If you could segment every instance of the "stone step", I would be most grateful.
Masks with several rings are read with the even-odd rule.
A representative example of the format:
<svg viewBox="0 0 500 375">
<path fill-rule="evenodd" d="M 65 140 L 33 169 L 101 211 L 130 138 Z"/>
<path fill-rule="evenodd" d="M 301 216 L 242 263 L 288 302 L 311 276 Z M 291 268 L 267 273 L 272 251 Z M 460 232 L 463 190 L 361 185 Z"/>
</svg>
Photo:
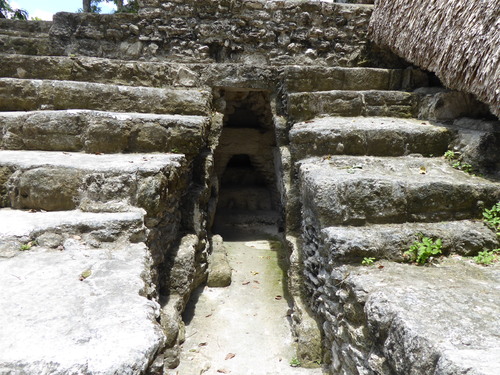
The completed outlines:
<svg viewBox="0 0 500 375">
<path fill-rule="evenodd" d="M 83 110 L 64 110 L 58 111 L 10 112 L 0 112 L 0 149 L 11 150 L 77 151 L 92 153 L 149 152 L 171 152 L 187 154 L 191 158 L 198 154 L 205 144 L 210 126 L 210 121 L 208 117 L 198 116 L 145 114 L 106 112 Z"/>
<path fill-rule="evenodd" d="M 301 92 L 337 90 L 389 90 L 412 89 L 428 85 L 427 76 L 419 70 L 413 69 L 350 68 L 338 67 L 319 67 L 300 65 L 286 66 L 283 73 L 263 67 L 247 65 L 221 63 L 215 64 L 136 61 L 80 56 L 36 56 L 2 53 L 0 57 L 2 64 L 0 68 L 0 76 L 16 78 L 53 79 L 82 81 L 158 87 L 167 86 L 232 86 L 235 75 L 240 80 L 246 77 L 262 77 L 259 79 L 270 81 L 263 88 L 269 89 L 269 83 L 282 80 L 286 92 Z M 250 87 L 264 85 L 250 78 L 246 84 Z"/>
<path fill-rule="evenodd" d="M 4 19 L 0 19 L 0 34 L 7 34 L 16 32 L 29 34 L 32 33 L 44 33 L 48 34 L 53 23 L 52 21 L 32 21 L 20 20 Z"/>
<path fill-rule="evenodd" d="M 442 240 L 442 250 L 444 255 L 457 254 L 464 256 L 472 256 L 483 250 L 492 250 L 499 247 L 499 240 L 495 233 L 481 221 L 462 220 L 464 221 L 454 221 L 434 223 L 413 223 L 369 225 L 360 227 L 344 226 L 329 227 L 322 230 L 317 234 L 316 238 L 306 239 L 306 243 L 312 241 L 320 243 L 319 250 L 320 256 L 325 257 L 339 263 L 355 263 L 360 264 L 365 257 L 372 257 L 378 260 L 386 259 L 400 262 L 404 261 L 403 253 L 408 250 L 415 241 L 419 241 L 422 236 Z M 307 251 L 307 246 L 303 249 Z"/>
<path fill-rule="evenodd" d="M 99 212 L 108 212 L 129 211 L 131 206 L 140 207 L 146 210 L 148 218 L 161 218 L 168 213 L 176 214 L 179 197 L 183 194 L 186 182 L 187 167 L 184 156 L 173 154 L 115 154 L 101 155 L 77 153 L 38 151 L 0 151 L 0 206 L 22 209 L 40 209 L 48 211 L 71 210 L 78 208 L 84 211 Z"/>
<path fill-rule="evenodd" d="M 342 116 L 346 117 L 359 116 L 381 116 L 407 118 L 416 117 L 417 107 L 417 97 L 412 93 L 400 91 L 392 91 L 370 90 L 364 91 L 335 90 L 331 91 L 291 93 L 288 97 L 288 114 L 290 119 L 296 122 L 309 120 L 319 116 Z"/>
<path fill-rule="evenodd" d="M 160 306 L 151 294 L 152 273 L 151 258 L 147 248 L 143 243 L 130 244 L 126 243 L 96 249 L 81 239 L 65 240 L 63 250 L 47 250 L 34 248 L 28 251 L 18 251 L 19 255 L 12 257 L 0 257 L 0 284 L 2 288 L 2 297 L 0 301 L 0 321 L 3 338 L 0 342 L 0 361 L 3 373 L 43 374 L 49 368 L 53 374 L 77 373 L 108 374 L 136 374 L 145 373 L 158 352 L 162 351 L 166 340 L 165 333 L 159 324 Z"/>
<path fill-rule="evenodd" d="M 52 54 L 52 50 L 51 43 L 48 37 L 42 34 L 36 34 L 28 36 L 18 35 L 4 35 L 0 34 L 0 52 L 12 54 L 33 55 L 48 55 Z"/>
<path fill-rule="evenodd" d="M 137 61 L 130 61 L 102 58 L 79 56 L 36 56 L 9 54 L 5 53 L 0 55 L 2 63 L 0 67 L 0 77 L 39 79 L 52 79 L 116 84 L 130 86 L 146 86 L 153 87 L 176 86 L 195 86 L 199 83 L 198 74 L 193 72 L 190 68 L 194 64 L 180 64 L 159 62 Z"/>
<path fill-rule="evenodd" d="M 291 66 L 284 69 L 284 84 L 286 92 L 305 92 L 339 90 L 408 90 L 429 85 L 427 74 L 418 69 L 397 69 L 363 68 L 327 67 L 318 66 Z"/>
<path fill-rule="evenodd" d="M 0 111 L 17 111 L 75 109 L 89 109 L 109 111 L 166 114 L 205 115 L 210 114 L 211 94 L 208 90 L 138 87 L 83 82 L 5 78 L 0 78 Z"/>
<path fill-rule="evenodd" d="M 45 31 L 37 30 L 26 30 L 6 29 L 0 29 L 0 37 L 20 37 L 38 39 L 48 39 L 49 37 L 49 33 Z"/>
<path fill-rule="evenodd" d="M 427 156 L 441 156 L 446 152 L 452 139 L 453 133 L 449 128 L 433 125 L 429 122 L 410 119 L 404 119 L 380 117 L 323 117 L 295 124 L 289 132 L 290 148 L 294 159 L 299 160 L 310 156 L 349 155 L 399 156 L 417 153 Z"/>
<path fill-rule="evenodd" d="M 220 208 L 218 208 L 211 232 L 222 235 L 225 240 L 229 240 L 233 239 L 236 241 L 241 238 L 242 234 L 251 235 L 261 234 L 265 233 L 272 236 L 277 235 L 277 227 L 276 223 L 280 223 L 280 216 L 277 211 L 269 210 L 231 210 Z"/>
<path fill-rule="evenodd" d="M 48 212 L 15 210 L 3 207 L 0 211 L 0 221 L 2 225 L 0 229 L 0 258 L 17 256 L 23 251 L 21 246 L 31 242 L 42 248 L 57 248 L 64 245 L 65 241 L 81 240 L 94 247 L 102 247 L 113 242 L 123 241 L 134 242 L 142 242 L 146 240 L 147 234 L 143 219 L 144 211 L 139 209 L 133 209 L 127 212 L 99 213 L 84 212 L 76 210 Z"/>
<path fill-rule="evenodd" d="M 125 60 L 80 56 L 37 56 L 0 53 L 0 77 L 5 77 L 31 79 L 52 79 L 117 84 L 127 86 L 165 87 L 234 87 L 236 82 L 237 87 L 249 87 L 264 90 L 269 90 L 276 86 L 279 79 L 279 69 L 270 69 L 266 67 L 229 63 L 186 63 L 159 61 L 149 61 Z"/>
<path fill-rule="evenodd" d="M 490 207 L 500 200 L 500 184 L 478 177 L 472 176 L 453 168 L 442 158 L 404 157 L 376 157 L 335 156 L 326 158 L 314 158 L 306 159 L 298 163 L 299 177 L 304 225 L 322 228 L 331 226 L 413 222 L 419 221 L 431 222 L 480 218 L 483 207 Z"/>
<path fill-rule="evenodd" d="M 333 361 L 329 366 L 329 373 L 368 373 L 429 374 L 453 375 L 471 373 L 485 375 L 498 375 L 500 368 L 500 327 L 498 323 L 498 304 L 500 300 L 500 275 L 498 265 L 487 267 L 474 264 L 469 260 L 452 257 L 443 260 L 436 266 L 426 267 L 383 261 L 373 267 L 351 266 L 337 266 L 326 258 L 317 258 L 314 271 L 317 276 L 318 286 L 310 285 L 306 286 L 311 308 L 323 321 L 325 345 L 331 349 Z"/>
</svg>

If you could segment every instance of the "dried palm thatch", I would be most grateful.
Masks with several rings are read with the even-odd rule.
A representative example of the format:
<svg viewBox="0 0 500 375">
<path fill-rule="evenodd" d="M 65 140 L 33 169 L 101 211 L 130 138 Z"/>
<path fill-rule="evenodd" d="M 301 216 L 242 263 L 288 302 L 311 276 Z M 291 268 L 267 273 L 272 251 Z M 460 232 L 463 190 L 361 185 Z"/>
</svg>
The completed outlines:
<svg viewBox="0 0 500 375">
<path fill-rule="evenodd" d="M 397 54 L 418 66 L 436 73 L 443 83 L 449 88 L 472 93 L 480 100 L 489 104 L 494 114 L 500 117 L 500 0 L 376 0 L 370 24 L 371 35 L 376 43 L 390 48 Z"/>
</svg>

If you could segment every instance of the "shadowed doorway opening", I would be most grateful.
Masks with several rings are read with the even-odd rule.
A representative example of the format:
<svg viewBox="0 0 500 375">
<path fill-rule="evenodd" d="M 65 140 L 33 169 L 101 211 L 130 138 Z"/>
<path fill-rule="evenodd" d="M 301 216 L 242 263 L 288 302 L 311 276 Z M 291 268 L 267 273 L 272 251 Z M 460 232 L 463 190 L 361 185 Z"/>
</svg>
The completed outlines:
<svg viewBox="0 0 500 375">
<path fill-rule="evenodd" d="M 223 127 L 218 147 L 215 153 L 215 165 L 218 181 L 218 200 L 213 229 L 213 233 L 226 234 L 234 229 L 249 229 L 257 227 L 274 227 L 274 232 L 279 219 L 279 196 L 276 186 L 276 171 L 274 163 L 274 150 L 276 145 L 269 93 L 263 91 L 221 90 L 221 97 L 224 101 L 224 112 Z"/>
</svg>

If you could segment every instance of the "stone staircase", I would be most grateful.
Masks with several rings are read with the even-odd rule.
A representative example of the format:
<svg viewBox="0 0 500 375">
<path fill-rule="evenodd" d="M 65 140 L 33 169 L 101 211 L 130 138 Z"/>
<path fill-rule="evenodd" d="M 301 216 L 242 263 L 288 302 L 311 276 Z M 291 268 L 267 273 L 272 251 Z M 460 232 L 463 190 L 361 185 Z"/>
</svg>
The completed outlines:
<svg viewBox="0 0 500 375">
<path fill-rule="evenodd" d="M 292 77 L 305 86 L 289 84 L 288 107 L 291 121 L 288 148 L 293 166 L 291 189 L 300 198 L 289 203 L 289 211 L 301 212 L 301 257 L 308 304 L 319 318 L 324 336 L 325 362 L 329 362 L 329 372 L 337 374 L 457 374 L 473 367 L 478 374 L 493 374 L 499 371 L 498 360 L 483 364 L 481 358 L 493 358 L 499 354 L 491 317 L 500 299 L 497 289 L 491 287 L 499 283 L 497 266 L 491 270 L 459 257 L 475 255 L 480 251 L 498 249 L 499 241 L 495 233 L 480 221 L 482 210 L 500 201 L 500 184 L 453 168 L 442 156 L 463 130 L 449 124 L 414 119 L 422 102 L 418 94 L 393 90 L 402 88 L 401 80 L 393 81 L 394 73 L 368 72 L 384 79 L 356 79 L 355 69 L 348 70 L 354 79 L 353 83 L 335 77 L 335 68 L 324 74 L 313 74 L 310 82 L 297 70 Z M 406 260 L 403 253 L 422 236 L 442 239 L 445 258 L 435 265 L 421 267 L 401 263 Z M 373 267 L 361 266 L 362 261 L 368 258 L 377 261 Z M 483 306 L 470 317 L 471 304 Z M 345 79 L 349 75 L 336 73 Z"/>
<path fill-rule="evenodd" d="M 76 60 L 63 57 L 31 56 L 47 54 L 46 50 L 26 50 L 34 38 L 45 38 L 45 23 L 15 23 L 15 29 L 6 29 L 2 52 L 23 54 L 2 54 L 2 61 L 12 61 L 19 66 L 12 73 L 7 63 L 1 67 L 0 111 L 0 247 L 3 298 L 1 303 L 2 321 L 9 329 L 4 333 L 14 341 L 2 344 L 0 359 L 2 370 L 36 374 L 43 368 L 60 373 L 154 373 L 178 358 L 178 334 L 181 311 L 194 285 L 192 279 L 203 277 L 208 249 L 204 232 L 193 228 L 187 217 L 191 206 L 206 204 L 206 187 L 203 173 L 191 177 L 208 147 L 208 131 L 211 125 L 211 92 L 206 89 L 147 85 L 121 85 L 120 77 L 113 70 L 107 82 L 97 83 L 91 73 L 82 76 L 71 66 L 63 80 L 57 72 Z M 169 268 L 175 283 L 158 273 L 162 267 Z M 159 305 L 160 295 L 170 293 L 171 304 Z M 183 265 L 175 265 L 176 254 L 184 252 Z M 58 347 L 47 347 L 45 340 L 51 337 Z M 183 238 L 184 233 L 194 231 L 199 236 Z M 183 283 L 181 278 L 190 272 L 189 283 Z M 194 265 L 191 271 L 186 268 L 187 261 Z M 185 195 L 191 200 L 186 206 Z"/>
<path fill-rule="evenodd" d="M 13 53 L 27 55 L 47 55 L 51 54 L 51 44 L 49 38 L 49 32 L 52 22 L 48 21 L 32 21 L 14 20 L 0 19 L 0 51 L 4 53 Z"/>
<path fill-rule="evenodd" d="M 0 370 L 35 374 L 42 366 L 56 373 L 129 374 L 161 374 L 164 368 L 177 366 L 183 330 L 180 315 L 193 287 L 203 280 L 210 245 L 207 238 L 217 192 L 210 180 L 214 176 L 213 151 L 219 139 L 221 113 L 215 93 L 219 88 L 261 90 L 273 93 L 274 124 L 278 146 L 275 153 L 288 243 L 291 247 L 290 294 L 295 298 L 293 318 L 299 344 L 298 357 L 304 363 L 322 360 L 328 374 L 456 374 L 463 373 L 497 375 L 499 351 L 497 339 L 498 267 L 484 268 L 459 258 L 499 247 L 497 236 L 479 221 L 482 211 L 500 200 L 500 184 L 452 168 L 441 156 L 456 143 L 473 144 L 476 153 L 488 146 L 496 131 L 466 121 L 439 122 L 441 113 L 449 120 L 459 112 L 448 105 L 455 97 L 438 89 L 417 91 L 429 84 L 427 75 L 417 69 L 383 69 L 372 67 L 329 67 L 303 63 L 292 66 L 294 56 L 280 56 L 291 65 L 270 66 L 248 63 L 192 63 L 111 59 L 76 55 L 53 56 L 46 22 L 16 22 L 0 20 L 0 279 L 5 296 L 0 303 L 6 335 L 14 339 L 0 345 Z M 402 263 L 405 250 L 421 235 L 442 239 L 445 258 L 435 266 L 419 267 Z M 321 326 L 324 353 L 310 337 L 319 330 L 307 313 L 310 307 Z M 378 260 L 374 267 L 361 267 L 362 259 L 372 257 Z M 460 109 L 470 110 L 476 104 L 466 100 Z M 342 17 L 354 17 L 346 5 Z M 434 121 L 417 119 L 423 112 Z M 47 347 L 48 341 L 59 343 L 56 349 Z M 367 12 L 369 7 L 362 5 L 355 12 Z"/>
<path fill-rule="evenodd" d="M 416 116 L 418 103 L 418 95 L 408 91 L 428 84 L 428 79 L 422 72 L 412 69 L 347 68 L 334 67 L 322 69 L 315 67 L 292 67 L 286 70 L 284 82 L 285 89 L 288 93 L 287 102 L 287 110 L 290 121 L 296 122 L 310 120 L 318 116 L 387 116 L 407 118 Z"/>
</svg>

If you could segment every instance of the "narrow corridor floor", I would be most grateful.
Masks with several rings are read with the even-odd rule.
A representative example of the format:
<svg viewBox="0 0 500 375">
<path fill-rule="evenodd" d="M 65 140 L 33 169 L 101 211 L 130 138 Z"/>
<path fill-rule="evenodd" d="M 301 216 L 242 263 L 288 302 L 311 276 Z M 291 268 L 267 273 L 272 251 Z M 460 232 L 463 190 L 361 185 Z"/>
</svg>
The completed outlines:
<svg viewBox="0 0 500 375">
<path fill-rule="evenodd" d="M 186 312 L 186 340 L 182 348 L 181 363 L 177 369 L 167 371 L 167 375 L 217 375 L 221 374 L 244 375 L 269 375 L 322 374 L 321 369 L 306 369 L 289 365 L 295 358 L 295 346 L 289 325 L 289 306 L 284 295 L 284 286 L 286 282 L 283 271 L 279 266 L 279 242 L 262 239 L 247 241 L 224 242 L 232 270 L 232 284 L 225 288 L 213 288 L 203 287 L 197 290 Z"/>
</svg>

